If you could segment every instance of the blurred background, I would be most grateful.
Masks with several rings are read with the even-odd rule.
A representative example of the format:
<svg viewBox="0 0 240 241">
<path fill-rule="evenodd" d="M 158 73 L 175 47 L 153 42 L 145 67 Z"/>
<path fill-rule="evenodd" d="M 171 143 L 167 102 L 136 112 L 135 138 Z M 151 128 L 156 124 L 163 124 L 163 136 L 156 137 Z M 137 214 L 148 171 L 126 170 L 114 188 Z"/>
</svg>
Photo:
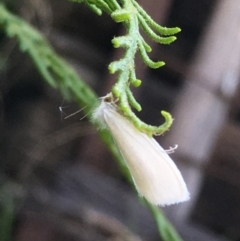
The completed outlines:
<svg viewBox="0 0 240 241">
<path fill-rule="evenodd" d="M 160 240 L 152 217 L 147 209 L 140 204 L 135 191 L 131 189 L 119 171 L 115 162 L 97 136 L 97 131 L 85 120 L 80 120 L 82 113 L 63 121 L 64 113 L 59 111 L 59 106 L 68 115 L 80 109 L 76 104 L 67 102 L 59 93 L 44 82 L 27 55 L 21 53 L 15 40 L 7 38 L 0 28 L 0 200 L 0 241 L 14 240 L 19 241 L 82 241 L 102 240 L 115 241 L 126 240 L 137 241 L 141 240 L 150 241 Z M 153 50 L 150 56 L 155 60 L 163 60 L 167 65 L 157 70 L 148 69 L 137 57 L 136 66 L 138 77 L 143 80 L 142 86 L 134 91 L 136 98 L 143 107 L 139 117 L 149 124 L 159 125 L 163 120 L 158 112 L 163 109 L 171 112 L 175 120 L 170 131 L 157 139 L 165 149 L 178 144 L 178 149 L 172 156 L 182 173 L 191 194 L 191 201 L 162 208 L 185 241 L 210 241 L 225 240 L 240 241 L 240 34 L 240 2 L 233 0 L 157 0 L 138 0 L 156 22 L 169 27 L 179 26 L 183 31 L 177 35 L 177 41 L 168 46 L 151 43 Z M 111 88 L 116 76 L 110 76 L 107 69 L 108 64 L 121 56 L 122 51 L 114 49 L 111 44 L 111 39 L 126 32 L 121 25 L 115 23 L 105 13 L 102 17 L 97 16 L 83 4 L 72 3 L 65 0 L 5 0 L 6 5 L 14 12 L 39 29 L 51 43 L 54 48 L 100 96 L 105 95 Z"/>
</svg>

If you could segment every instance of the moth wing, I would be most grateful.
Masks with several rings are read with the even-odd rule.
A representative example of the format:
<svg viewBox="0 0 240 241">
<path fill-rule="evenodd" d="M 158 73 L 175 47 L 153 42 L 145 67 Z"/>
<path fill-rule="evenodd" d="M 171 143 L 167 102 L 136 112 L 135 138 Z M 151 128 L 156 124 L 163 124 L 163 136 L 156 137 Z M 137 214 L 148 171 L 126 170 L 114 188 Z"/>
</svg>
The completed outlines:
<svg viewBox="0 0 240 241">
<path fill-rule="evenodd" d="M 153 139 L 138 130 L 125 118 L 116 111 L 112 109 L 106 109 L 104 112 L 104 119 L 122 155 L 123 156 L 132 175 L 134 182 L 139 193 L 152 203 L 156 205 L 168 205 L 185 201 L 189 199 L 189 194 L 185 183 L 180 172 L 173 161 L 162 147 Z"/>
</svg>

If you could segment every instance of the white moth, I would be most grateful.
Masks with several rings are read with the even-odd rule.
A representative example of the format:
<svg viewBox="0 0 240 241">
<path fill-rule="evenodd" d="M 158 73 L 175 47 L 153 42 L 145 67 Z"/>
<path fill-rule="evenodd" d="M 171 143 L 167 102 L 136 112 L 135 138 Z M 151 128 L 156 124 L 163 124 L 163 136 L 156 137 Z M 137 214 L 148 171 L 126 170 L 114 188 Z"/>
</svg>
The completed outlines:
<svg viewBox="0 0 240 241">
<path fill-rule="evenodd" d="M 137 190 L 140 196 L 144 196 L 148 201 L 155 205 L 169 205 L 189 200 L 189 193 L 185 183 L 180 172 L 165 150 L 152 138 L 136 129 L 128 120 L 117 111 L 117 107 L 111 99 L 111 94 L 106 95 L 108 96 L 103 97 L 100 106 L 95 109 L 93 115 L 93 120 L 101 123 L 103 127 L 107 127 L 110 131 L 130 171 Z"/>
</svg>

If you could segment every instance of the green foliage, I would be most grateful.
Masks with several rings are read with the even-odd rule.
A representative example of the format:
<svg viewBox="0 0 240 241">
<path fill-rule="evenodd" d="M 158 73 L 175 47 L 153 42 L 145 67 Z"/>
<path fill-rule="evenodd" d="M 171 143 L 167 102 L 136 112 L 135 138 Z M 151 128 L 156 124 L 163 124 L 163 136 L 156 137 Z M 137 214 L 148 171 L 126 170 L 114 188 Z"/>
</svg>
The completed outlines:
<svg viewBox="0 0 240 241">
<path fill-rule="evenodd" d="M 20 18 L 8 12 L 2 4 L 0 4 L 0 29 L 3 29 L 9 37 L 14 37 L 18 41 L 19 47 L 23 52 L 27 53 L 35 64 L 40 73 L 48 84 L 55 88 L 59 89 L 66 99 L 74 98 L 79 104 L 83 105 L 87 105 L 88 103 L 92 103 L 97 102 L 97 97 L 89 87 L 82 81 L 71 67 L 67 65 L 65 61 L 58 56 L 50 46 L 45 39 L 39 32 L 24 21 Z"/>
<path fill-rule="evenodd" d="M 161 127 L 153 127 L 141 122 L 131 111 L 130 105 L 139 111 L 141 110 L 141 106 L 136 101 L 129 87 L 131 85 L 138 88 L 142 82 L 136 78 L 134 66 L 134 58 L 136 53 L 140 52 L 143 60 L 149 67 L 156 68 L 164 65 L 163 61 L 154 62 L 148 58 L 147 52 L 151 51 L 150 47 L 141 36 L 139 30 L 139 25 L 154 40 L 163 44 L 167 44 L 175 40 L 175 36 L 165 37 L 161 37 L 153 33 L 152 29 L 164 36 L 173 35 L 181 30 L 178 28 L 164 28 L 155 23 L 135 1 L 131 0 L 122 1 L 122 6 L 115 0 L 73 0 L 76 2 L 84 2 L 93 10 L 101 16 L 102 10 L 111 15 L 116 22 L 122 22 L 127 30 L 127 35 L 115 38 L 112 40 L 114 47 L 124 47 L 126 50 L 123 58 L 110 64 L 109 69 L 111 73 L 118 72 L 119 74 L 117 83 L 114 86 L 112 91 L 115 97 L 119 99 L 119 105 L 121 110 L 140 130 L 144 131 L 150 135 L 155 134 L 161 134 L 169 128 L 172 122 L 171 115 L 164 111 L 161 112 L 166 121 Z M 74 71 L 64 60 L 59 57 L 40 33 L 20 18 L 12 14 L 0 3 L 0 28 L 10 37 L 14 37 L 17 41 L 21 50 L 29 55 L 44 80 L 53 87 L 59 89 L 66 98 L 71 98 L 81 105 L 98 102 L 95 94 L 78 76 Z M 146 204 L 152 212 L 156 222 L 160 235 L 164 241 L 181 241 L 175 230 L 158 208 L 152 205 L 146 201 Z M 102 139 L 114 156 L 121 170 L 128 180 L 133 185 L 131 176 L 119 152 L 114 144 L 111 140 L 108 130 L 104 130 L 99 132 Z M 5 214 L 11 219 L 11 212 Z M 8 227 L 2 226 L 4 231 Z"/>
<path fill-rule="evenodd" d="M 151 52 L 151 48 L 143 38 L 140 32 L 140 26 L 146 34 L 154 41 L 161 44 L 169 44 L 176 40 L 175 34 L 181 31 L 178 27 L 170 28 L 163 27 L 157 24 L 143 9 L 135 0 L 123 0 L 119 1 L 113 0 L 94 0 L 75 0 L 78 2 L 83 2 L 100 15 L 103 11 L 111 15 L 114 21 L 123 23 L 126 29 L 126 35 L 113 38 L 112 43 L 115 48 L 119 48 L 121 47 L 125 49 L 125 53 L 121 59 L 110 63 L 109 68 L 109 72 L 112 74 L 118 72 L 118 78 L 116 84 L 112 87 L 112 92 L 117 99 L 119 104 L 119 110 L 141 131 L 146 133 L 151 136 L 154 135 L 160 135 L 169 129 L 173 121 L 172 117 L 168 112 L 164 111 L 161 112 L 165 119 L 165 123 L 158 127 L 149 125 L 143 122 L 135 115 L 131 109 L 131 107 L 135 108 L 137 111 L 141 111 L 141 107 L 134 97 L 130 89 L 130 84 L 138 88 L 141 84 L 141 80 L 136 78 L 135 67 L 135 61 L 134 61 L 136 53 L 139 53 L 144 63 L 151 68 L 159 68 L 166 64 L 162 61 L 155 62 L 150 59 L 147 52 Z"/>
</svg>

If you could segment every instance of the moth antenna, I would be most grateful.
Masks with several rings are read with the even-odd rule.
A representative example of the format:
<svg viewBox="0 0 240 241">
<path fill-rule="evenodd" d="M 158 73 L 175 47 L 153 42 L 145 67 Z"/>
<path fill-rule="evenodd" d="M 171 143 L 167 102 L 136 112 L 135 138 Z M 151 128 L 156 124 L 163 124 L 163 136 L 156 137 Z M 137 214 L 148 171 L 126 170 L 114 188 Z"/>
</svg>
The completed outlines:
<svg viewBox="0 0 240 241">
<path fill-rule="evenodd" d="M 75 115 L 84 110 L 87 106 L 84 107 L 77 111 L 63 118 L 66 119 L 67 119 Z M 84 118 L 86 116 L 85 114 Z"/>
<path fill-rule="evenodd" d="M 92 113 L 94 108 L 95 108 L 95 105 L 91 106 L 90 110 L 82 117 L 79 119 L 82 120 L 87 116 Z M 83 109 L 87 107 L 88 105 L 83 108 Z"/>
<path fill-rule="evenodd" d="M 60 107 L 59 105 L 59 110 L 61 114 L 61 120 L 63 120 L 63 116 L 64 117 L 68 115 L 62 110 L 65 108 L 67 108 L 71 105 L 65 106 L 63 106 L 64 102 L 64 98 Z"/>
<path fill-rule="evenodd" d="M 91 111 L 90 111 L 82 117 L 79 119 L 82 120 L 87 116 L 88 116 Z"/>
<path fill-rule="evenodd" d="M 59 111 L 64 115 L 66 116 L 66 113 L 62 110 L 65 108 L 71 107 L 69 106 L 71 105 L 67 106 L 62 106 L 64 107 L 60 106 L 59 108 Z"/>
</svg>

